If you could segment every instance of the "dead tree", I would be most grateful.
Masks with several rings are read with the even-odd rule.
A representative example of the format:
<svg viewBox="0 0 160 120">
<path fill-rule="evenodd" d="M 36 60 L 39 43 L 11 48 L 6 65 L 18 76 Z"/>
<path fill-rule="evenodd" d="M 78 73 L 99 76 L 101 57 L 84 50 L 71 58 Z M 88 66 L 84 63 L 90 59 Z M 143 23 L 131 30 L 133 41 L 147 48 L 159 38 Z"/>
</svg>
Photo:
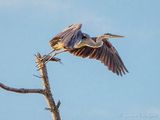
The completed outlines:
<svg viewBox="0 0 160 120">
<path fill-rule="evenodd" d="M 45 108 L 50 111 L 52 116 L 52 120 L 61 120 L 60 112 L 59 111 L 60 101 L 58 101 L 57 105 L 53 97 L 53 91 L 51 91 L 50 86 L 47 70 L 45 62 L 47 61 L 45 60 L 50 57 L 42 56 L 38 53 L 36 56 L 36 61 L 38 69 L 40 73 L 40 77 L 42 80 L 43 84 L 43 88 L 41 89 L 32 89 L 20 88 L 16 88 L 10 87 L 6 85 L 5 85 L 2 83 L 0 83 L 0 88 L 4 89 L 8 91 L 24 94 L 35 93 L 44 95 L 44 96 L 46 99 L 48 106 L 48 108 Z M 57 58 L 56 58 L 52 58 L 51 61 L 55 61 L 56 62 L 61 60 Z M 42 58 L 47 58 L 45 59 Z"/>
</svg>

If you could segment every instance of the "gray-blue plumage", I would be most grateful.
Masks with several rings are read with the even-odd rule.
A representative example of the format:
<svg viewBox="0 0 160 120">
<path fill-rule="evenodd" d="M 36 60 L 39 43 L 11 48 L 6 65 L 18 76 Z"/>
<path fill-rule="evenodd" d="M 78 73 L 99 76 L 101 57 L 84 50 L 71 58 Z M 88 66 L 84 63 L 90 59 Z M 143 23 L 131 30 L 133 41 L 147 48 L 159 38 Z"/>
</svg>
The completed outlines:
<svg viewBox="0 0 160 120">
<path fill-rule="evenodd" d="M 125 36 L 115 35 L 110 33 L 106 33 L 97 37 L 91 37 L 87 34 L 82 32 L 81 29 L 82 24 L 72 24 L 54 37 L 53 39 L 49 41 L 52 48 L 56 51 L 64 49 L 66 51 L 70 52 L 70 53 L 80 57 L 85 58 L 95 59 L 101 61 L 105 65 L 109 67 L 107 68 L 118 75 L 122 75 L 126 73 L 128 71 L 120 57 L 117 51 L 109 41 L 108 42 L 109 38 L 121 38 Z"/>
</svg>

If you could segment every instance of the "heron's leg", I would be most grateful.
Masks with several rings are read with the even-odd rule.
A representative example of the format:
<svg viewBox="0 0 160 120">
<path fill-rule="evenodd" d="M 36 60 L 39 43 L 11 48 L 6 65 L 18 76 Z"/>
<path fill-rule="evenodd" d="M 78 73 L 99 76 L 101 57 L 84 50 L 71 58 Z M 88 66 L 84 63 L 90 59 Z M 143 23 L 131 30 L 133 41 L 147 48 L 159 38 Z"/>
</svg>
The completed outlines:
<svg viewBox="0 0 160 120">
<path fill-rule="evenodd" d="M 69 51 L 67 50 L 61 50 L 53 54 L 49 57 L 45 63 L 45 64 L 49 62 L 52 58 L 58 54 Z"/>
<path fill-rule="evenodd" d="M 48 54 L 41 58 L 43 59 L 43 60 L 47 58 L 48 56 L 54 52 L 56 51 L 54 50 L 52 50 L 52 51 L 48 53 Z"/>
<path fill-rule="evenodd" d="M 54 57 L 55 56 L 61 53 L 66 52 L 69 50 L 61 50 L 56 53 L 55 53 Z"/>
<path fill-rule="evenodd" d="M 43 61 L 48 61 L 48 59 L 50 58 L 51 60 L 52 58 L 51 59 L 49 55 L 56 51 L 55 50 L 53 50 L 46 55 L 44 55 L 41 59 L 41 60 L 43 60 Z M 37 68 L 39 64 L 36 65 Z M 48 57 L 49 57 L 49 58 Z"/>
</svg>

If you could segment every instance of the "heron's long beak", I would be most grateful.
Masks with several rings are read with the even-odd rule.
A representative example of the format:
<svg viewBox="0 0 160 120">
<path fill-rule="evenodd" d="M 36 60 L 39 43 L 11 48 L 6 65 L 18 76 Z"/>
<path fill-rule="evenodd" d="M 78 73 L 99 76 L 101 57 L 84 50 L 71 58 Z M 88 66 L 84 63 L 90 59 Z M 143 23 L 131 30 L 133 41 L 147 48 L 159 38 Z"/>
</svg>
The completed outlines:
<svg viewBox="0 0 160 120">
<path fill-rule="evenodd" d="M 111 34 L 110 37 L 113 38 L 124 38 L 126 36 L 114 35 L 116 34 Z"/>
<path fill-rule="evenodd" d="M 124 38 L 125 36 L 118 35 L 112 34 L 110 34 L 109 37 L 112 38 Z"/>
</svg>

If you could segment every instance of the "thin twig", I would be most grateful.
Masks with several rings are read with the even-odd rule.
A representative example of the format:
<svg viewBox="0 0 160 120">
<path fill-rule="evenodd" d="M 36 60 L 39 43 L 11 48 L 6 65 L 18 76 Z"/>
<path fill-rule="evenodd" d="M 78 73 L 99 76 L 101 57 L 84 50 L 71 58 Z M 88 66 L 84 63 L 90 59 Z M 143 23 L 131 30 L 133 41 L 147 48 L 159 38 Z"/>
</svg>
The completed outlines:
<svg viewBox="0 0 160 120">
<path fill-rule="evenodd" d="M 22 94 L 27 93 L 25 94 L 30 93 L 34 93 L 45 94 L 45 91 L 42 89 L 31 89 L 19 88 L 15 88 L 7 86 L 1 83 L 0 84 L 0 88 L 2 88 L 8 91 L 19 93 L 24 93 Z"/>
<path fill-rule="evenodd" d="M 39 78 L 43 78 L 41 76 L 35 75 L 33 73 L 33 76 Z"/>
<path fill-rule="evenodd" d="M 54 100 L 52 94 L 50 87 L 48 76 L 47 69 L 45 64 L 45 60 L 43 59 L 43 55 L 42 57 L 39 53 L 36 55 L 36 62 L 38 66 L 40 73 L 41 76 L 43 80 L 43 85 L 45 92 L 45 97 L 47 101 L 48 105 L 48 107 L 49 107 L 52 114 L 52 119 L 55 120 L 61 120 L 60 114 L 58 108 Z"/>
</svg>

